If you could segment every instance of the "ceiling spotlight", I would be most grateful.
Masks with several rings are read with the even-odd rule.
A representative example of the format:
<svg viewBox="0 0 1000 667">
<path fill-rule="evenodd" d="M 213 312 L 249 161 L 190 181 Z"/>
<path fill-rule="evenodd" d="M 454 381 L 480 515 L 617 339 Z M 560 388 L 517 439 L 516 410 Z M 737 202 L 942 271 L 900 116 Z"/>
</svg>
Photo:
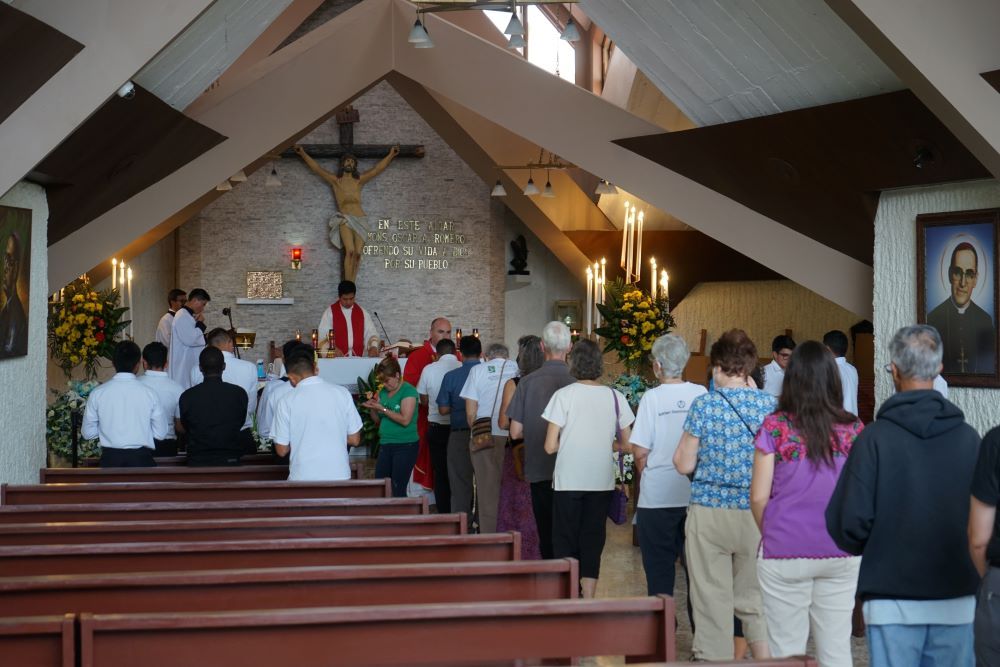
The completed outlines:
<svg viewBox="0 0 1000 667">
<path fill-rule="evenodd" d="M 926 147 L 920 147 L 917 152 L 912 162 L 913 166 L 918 169 L 922 169 L 935 161 L 934 154 Z"/>
<path fill-rule="evenodd" d="M 408 42 L 412 44 L 418 44 L 429 40 L 429 37 L 419 17 L 418 16 L 409 34 Z"/>
<path fill-rule="evenodd" d="M 512 49 L 519 48 L 524 48 L 526 44 L 524 37 L 521 35 L 514 35 L 509 38 L 508 44 L 508 48 Z"/>
<path fill-rule="evenodd" d="M 232 186 L 228 179 L 224 181 L 215 187 L 217 191 L 228 191 L 232 190 Z"/>
<path fill-rule="evenodd" d="M 562 40 L 574 42 L 575 41 L 579 41 L 581 38 L 579 31 L 571 16 L 570 17 L 565 28 L 560 35 L 560 39 Z"/>
<path fill-rule="evenodd" d="M 499 178 L 498 178 L 494 187 L 491 192 L 491 197 L 504 197 L 507 195 L 506 191 Z"/>
<path fill-rule="evenodd" d="M 618 188 L 605 179 L 601 179 L 595 189 L 594 194 L 599 195 L 614 195 L 618 194 Z"/>
<path fill-rule="evenodd" d="M 538 188 L 534 183 L 532 178 L 530 176 L 527 184 L 522 193 L 527 196 L 535 196 L 540 194 L 540 190 Z"/>
<path fill-rule="evenodd" d="M 124 83 L 117 91 L 117 95 L 121 98 L 126 99 L 130 99 L 134 98 L 135 94 L 135 84 L 130 80 Z"/>
<path fill-rule="evenodd" d="M 241 182 L 245 182 L 247 179 L 247 177 L 244 170 L 240 169 L 237 173 L 230 177 L 229 181 L 236 183 Z"/>
<path fill-rule="evenodd" d="M 270 173 L 267 176 L 265 182 L 265 187 L 280 187 L 282 184 L 279 178 L 278 179 L 278 174 L 272 162 Z"/>
<path fill-rule="evenodd" d="M 512 13 L 511 18 L 503 33 L 504 34 L 510 36 L 518 35 L 523 37 L 525 31 L 522 23 L 517 16 L 516 12 Z"/>
</svg>

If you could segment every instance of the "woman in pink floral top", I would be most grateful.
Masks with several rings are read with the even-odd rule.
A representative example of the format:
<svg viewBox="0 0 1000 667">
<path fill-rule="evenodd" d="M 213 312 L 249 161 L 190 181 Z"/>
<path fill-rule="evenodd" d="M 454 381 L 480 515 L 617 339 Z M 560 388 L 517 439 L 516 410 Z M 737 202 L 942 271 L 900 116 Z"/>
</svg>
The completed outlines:
<svg viewBox="0 0 1000 667">
<path fill-rule="evenodd" d="M 795 348 L 786 372 L 777 411 L 766 417 L 758 433 L 750 493 L 751 509 L 762 533 L 762 552 L 758 567 L 771 652 L 776 657 L 804 654 L 811 624 L 819 663 L 825 667 L 851 666 L 851 620 L 860 559 L 839 550 L 827 533 L 824 512 L 853 443 L 864 426 L 856 416 L 844 411 L 840 378 L 834 355 L 817 341 L 808 341 Z"/>
</svg>

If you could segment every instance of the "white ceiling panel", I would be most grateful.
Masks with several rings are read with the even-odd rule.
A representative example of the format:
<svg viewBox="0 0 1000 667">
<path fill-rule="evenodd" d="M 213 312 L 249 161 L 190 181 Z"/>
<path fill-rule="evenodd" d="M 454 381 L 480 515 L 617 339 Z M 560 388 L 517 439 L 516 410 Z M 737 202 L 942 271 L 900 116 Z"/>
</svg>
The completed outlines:
<svg viewBox="0 0 1000 667">
<path fill-rule="evenodd" d="M 655 85 L 697 125 L 711 125 L 858 98 L 903 89 L 903 84 L 822 0 L 581 0 L 580 6 Z"/>
</svg>

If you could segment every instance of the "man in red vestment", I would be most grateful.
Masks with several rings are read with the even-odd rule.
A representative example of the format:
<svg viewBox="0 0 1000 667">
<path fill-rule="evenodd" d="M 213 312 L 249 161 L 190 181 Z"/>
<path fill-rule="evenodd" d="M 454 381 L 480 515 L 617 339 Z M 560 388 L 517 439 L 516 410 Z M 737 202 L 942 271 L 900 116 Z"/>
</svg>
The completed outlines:
<svg viewBox="0 0 1000 667">
<path fill-rule="evenodd" d="M 355 303 L 356 289 L 355 283 L 345 280 L 338 284 L 338 300 L 325 310 L 318 329 L 320 348 L 321 353 L 329 348 L 329 331 L 334 333 L 335 356 L 378 356 L 380 340 L 371 317 L 361 306 Z"/>
<path fill-rule="evenodd" d="M 421 347 L 414 350 L 407 356 L 403 374 L 403 380 L 416 388 L 424 367 L 436 360 L 436 344 L 442 339 L 451 337 L 452 327 L 450 321 L 443 317 L 438 317 L 432 321 L 428 338 Z M 413 475 L 414 481 L 427 489 L 433 489 L 433 474 L 431 464 L 430 451 L 427 440 L 428 420 L 428 406 L 420 405 L 418 412 L 418 424 L 419 448 L 417 460 Z"/>
</svg>

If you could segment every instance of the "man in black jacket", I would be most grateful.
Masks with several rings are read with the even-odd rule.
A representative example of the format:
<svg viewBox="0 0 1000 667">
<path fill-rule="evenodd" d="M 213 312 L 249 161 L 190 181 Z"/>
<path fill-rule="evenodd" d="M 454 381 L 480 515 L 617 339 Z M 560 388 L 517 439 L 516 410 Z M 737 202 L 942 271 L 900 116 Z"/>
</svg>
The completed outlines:
<svg viewBox="0 0 1000 667">
<path fill-rule="evenodd" d="M 240 466 L 240 459 L 244 451 L 241 432 L 247 414 L 248 396 L 244 388 L 223 381 L 222 377 L 226 364 L 221 350 L 210 345 L 200 352 L 199 366 L 205 380 L 181 393 L 178 404 L 177 431 L 188 435 L 187 462 L 189 466 Z"/>
<path fill-rule="evenodd" d="M 937 330 L 925 324 L 901 328 L 890 343 L 891 371 L 897 393 L 883 404 L 874 423 L 868 426 L 856 441 L 826 510 L 827 529 L 838 546 L 851 554 L 863 555 L 857 594 L 862 598 L 872 667 L 895 665 L 973 665 L 973 620 L 978 576 L 969 555 L 966 530 L 969 513 L 969 494 L 980 438 L 965 421 L 963 412 L 932 389 L 933 379 L 942 368 L 942 342 Z"/>
</svg>

